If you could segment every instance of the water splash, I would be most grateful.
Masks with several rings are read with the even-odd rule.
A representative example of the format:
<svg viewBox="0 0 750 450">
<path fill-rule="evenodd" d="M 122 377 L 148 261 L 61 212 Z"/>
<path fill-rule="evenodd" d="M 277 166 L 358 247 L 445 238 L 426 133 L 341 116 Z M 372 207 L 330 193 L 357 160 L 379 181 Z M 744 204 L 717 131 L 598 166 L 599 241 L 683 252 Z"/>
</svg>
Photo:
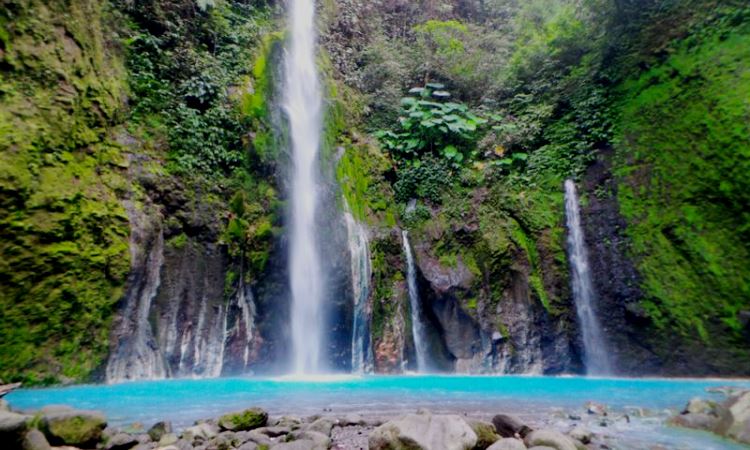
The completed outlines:
<svg viewBox="0 0 750 450">
<path fill-rule="evenodd" d="M 416 270 L 407 231 L 403 229 L 402 234 L 403 248 L 407 263 L 407 277 L 408 293 L 410 304 L 412 328 L 412 332 L 415 348 L 417 363 L 416 372 L 423 372 L 428 370 L 426 339 L 424 325 L 422 321 L 422 313 L 416 277 Z"/>
<path fill-rule="evenodd" d="M 581 329 L 584 347 L 585 366 L 588 374 L 603 375 L 612 373 L 612 364 L 598 319 L 594 310 L 594 305 L 596 297 L 591 278 L 588 257 L 581 225 L 578 199 L 575 185 L 572 180 L 565 180 L 565 201 L 566 219 L 568 231 L 568 248 L 572 277 L 572 285 L 575 304 Z"/>
<path fill-rule="evenodd" d="M 373 355 L 370 343 L 369 322 L 370 307 L 369 303 L 371 268 L 368 237 L 365 227 L 354 219 L 347 206 L 344 216 L 347 228 L 349 250 L 351 261 L 351 276 L 353 293 L 354 309 L 352 343 L 352 373 L 366 373 L 372 371 L 373 361 Z"/>
<path fill-rule="evenodd" d="M 292 149 L 293 169 L 291 176 L 290 280 L 292 295 L 291 315 L 293 371 L 298 374 L 316 373 L 321 371 L 322 329 L 323 325 L 322 308 L 323 288 L 322 284 L 321 263 L 318 252 L 315 220 L 318 203 L 318 155 L 320 146 L 322 95 L 315 62 L 315 47 L 316 41 L 314 0 L 291 0 L 289 13 L 291 36 L 287 44 L 285 59 L 285 95 L 283 105 L 288 118 Z"/>
</svg>

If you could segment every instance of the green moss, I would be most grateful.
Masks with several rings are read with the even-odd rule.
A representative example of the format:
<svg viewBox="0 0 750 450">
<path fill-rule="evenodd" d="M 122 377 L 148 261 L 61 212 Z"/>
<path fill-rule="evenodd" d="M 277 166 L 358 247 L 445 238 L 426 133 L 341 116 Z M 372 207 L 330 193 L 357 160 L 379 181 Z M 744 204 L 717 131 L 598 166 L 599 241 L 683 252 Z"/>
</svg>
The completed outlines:
<svg viewBox="0 0 750 450">
<path fill-rule="evenodd" d="M 246 431 L 265 426 L 268 420 L 268 414 L 263 410 L 259 408 L 252 408 L 239 412 L 227 414 L 219 418 L 219 425 L 224 429 L 234 431 Z"/>
<path fill-rule="evenodd" d="M 726 29 L 715 27 L 696 32 L 672 48 L 669 59 L 623 85 L 621 93 L 621 119 L 617 142 L 618 160 L 616 171 L 621 181 L 618 198 L 622 213 L 629 222 L 627 232 L 632 241 L 632 253 L 643 280 L 642 288 L 646 296 L 641 306 L 658 327 L 688 336 L 697 334 L 705 341 L 710 340 L 710 326 L 718 321 L 739 335 L 741 328 L 737 315 L 750 307 L 750 209 L 750 105 L 745 98 L 750 86 L 746 49 L 750 46 L 750 25 L 744 24 Z"/>
<path fill-rule="evenodd" d="M 0 75 L 0 199 L 0 308 L 4 311 L 0 321 L 0 378 L 34 383 L 46 383 L 61 379 L 84 380 L 99 366 L 106 355 L 110 320 L 114 305 L 120 297 L 129 266 L 127 217 L 117 198 L 128 188 L 120 170 L 126 166 L 121 149 L 110 137 L 113 124 L 117 123 L 125 86 L 122 60 L 109 44 L 104 30 L 112 27 L 101 3 L 86 1 L 68 2 L 10 1 L 0 14 L 3 24 L 9 23 L 5 13 L 14 12 L 12 28 L 5 29 L 3 60 L 5 65 Z"/>
</svg>

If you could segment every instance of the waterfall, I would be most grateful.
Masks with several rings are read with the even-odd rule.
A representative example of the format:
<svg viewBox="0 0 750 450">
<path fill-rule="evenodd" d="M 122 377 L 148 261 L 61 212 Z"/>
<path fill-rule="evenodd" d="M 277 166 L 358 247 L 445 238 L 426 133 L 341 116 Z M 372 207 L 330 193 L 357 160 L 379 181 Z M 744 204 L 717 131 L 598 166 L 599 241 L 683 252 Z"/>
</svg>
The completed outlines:
<svg viewBox="0 0 750 450">
<path fill-rule="evenodd" d="M 344 215 L 347 227 L 348 243 L 351 261 L 351 274 L 354 308 L 352 342 L 352 373 L 365 373 L 371 371 L 373 363 L 373 356 L 370 344 L 369 327 L 369 296 L 371 269 L 368 238 L 365 228 L 358 222 L 354 218 L 348 209 L 348 204 Z"/>
<path fill-rule="evenodd" d="M 293 369 L 296 374 L 320 372 L 320 356 L 323 343 L 322 332 L 322 301 L 323 293 L 321 263 L 318 253 L 315 221 L 318 202 L 317 172 L 322 122 L 321 116 L 322 94 L 317 76 L 315 48 L 316 41 L 314 0 L 291 0 L 289 14 L 291 34 L 285 53 L 285 79 L 283 107 L 288 117 L 292 150 L 293 169 L 291 175 L 291 195 L 290 280 L 292 296 L 291 314 Z"/>
<path fill-rule="evenodd" d="M 414 342 L 417 361 L 417 372 L 427 371 L 427 352 L 424 325 L 422 321 L 422 314 L 417 283 L 416 276 L 416 270 L 410 245 L 408 238 L 408 233 L 405 229 L 402 233 L 403 246 L 407 264 L 407 277 L 408 293 L 410 304 L 412 328 L 412 333 Z"/>
<path fill-rule="evenodd" d="M 565 201 L 566 219 L 568 231 L 568 248 L 572 277 L 572 285 L 575 304 L 583 338 L 585 366 L 588 374 L 609 374 L 612 370 L 612 366 L 601 328 L 593 308 L 596 297 L 592 284 L 586 247 L 581 226 L 578 200 L 575 183 L 571 180 L 565 180 Z"/>
</svg>

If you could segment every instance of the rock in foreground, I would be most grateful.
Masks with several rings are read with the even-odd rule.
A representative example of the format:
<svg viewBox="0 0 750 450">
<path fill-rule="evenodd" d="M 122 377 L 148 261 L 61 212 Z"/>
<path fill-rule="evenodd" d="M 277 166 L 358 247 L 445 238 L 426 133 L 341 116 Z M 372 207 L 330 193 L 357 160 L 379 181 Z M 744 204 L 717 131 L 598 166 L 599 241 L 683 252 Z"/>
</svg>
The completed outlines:
<svg viewBox="0 0 750 450">
<path fill-rule="evenodd" d="M 746 444 L 750 444 L 750 390 L 732 392 L 724 402 L 719 403 L 698 399 L 692 399 L 687 405 L 681 414 L 672 418 L 671 423 L 677 426 L 708 431 Z"/>
<path fill-rule="evenodd" d="M 403 449 L 426 450 L 471 450 L 477 445 L 477 436 L 470 426 L 460 416 L 450 415 L 433 415 L 428 412 L 421 412 L 417 414 L 410 414 L 388 422 L 378 427 L 370 434 L 369 441 L 370 450 L 399 450 Z"/>
</svg>

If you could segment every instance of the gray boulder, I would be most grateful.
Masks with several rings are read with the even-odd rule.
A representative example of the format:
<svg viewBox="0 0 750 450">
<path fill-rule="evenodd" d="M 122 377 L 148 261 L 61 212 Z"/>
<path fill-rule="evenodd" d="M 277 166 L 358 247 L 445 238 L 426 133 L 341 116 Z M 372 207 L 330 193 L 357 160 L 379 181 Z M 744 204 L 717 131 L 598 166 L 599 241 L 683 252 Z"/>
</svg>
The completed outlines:
<svg viewBox="0 0 750 450">
<path fill-rule="evenodd" d="M 0 411 L 0 442 L 1 442 L 9 446 L 17 446 L 22 442 L 25 433 L 28 427 L 28 423 L 31 421 L 32 417 L 7 411 Z"/>
<path fill-rule="evenodd" d="M 489 447 L 487 450 L 525 450 L 527 449 L 525 445 L 521 440 L 514 438 L 501 438 Z"/>
<path fill-rule="evenodd" d="M 258 450 L 258 445 L 253 442 L 246 442 L 244 443 L 238 447 L 238 450 Z"/>
<path fill-rule="evenodd" d="M 567 434 L 572 438 L 584 444 L 590 444 L 592 437 L 592 432 L 586 428 L 582 426 L 576 426 Z"/>
<path fill-rule="evenodd" d="M 577 450 L 577 447 L 573 439 L 555 430 L 545 429 L 533 431 L 525 437 L 525 443 L 528 447 L 532 448 L 536 446 L 545 446 L 550 447 L 556 450 Z"/>
<path fill-rule="evenodd" d="M 42 432 L 36 429 L 30 429 L 26 434 L 24 438 L 22 446 L 23 450 L 51 450 L 51 447 L 46 438 Z"/>
<path fill-rule="evenodd" d="M 531 429 L 524 424 L 521 420 L 514 416 L 505 414 L 499 414 L 493 417 L 492 422 L 498 435 L 507 438 L 512 438 L 518 436 L 523 438 L 532 431 Z"/>
<path fill-rule="evenodd" d="M 292 416 L 283 416 L 275 421 L 274 425 L 279 426 L 288 427 L 294 429 L 298 428 L 302 424 L 302 420 L 300 418 Z"/>
<path fill-rule="evenodd" d="M 735 440 L 742 443 L 750 444 L 750 390 L 746 390 L 732 395 L 724 402 L 721 418 L 716 427 L 716 432 L 721 435 Z"/>
<path fill-rule="evenodd" d="M 140 443 L 137 437 L 133 435 L 125 433 L 118 433 L 108 439 L 106 444 L 105 449 L 110 450 L 128 450 L 134 447 Z"/>
<path fill-rule="evenodd" d="M 303 431 L 298 431 L 293 433 L 292 436 L 295 440 L 311 441 L 315 443 L 314 448 L 317 450 L 327 450 L 331 443 L 329 436 L 315 431 L 309 430 L 305 430 Z"/>
<path fill-rule="evenodd" d="M 306 430 L 321 433 L 327 436 L 330 436 L 332 429 L 334 424 L 332 420 L 325 418 L 319 418 L 311 423 L 305 428 Z"/>
<path fill-rule="evenodd" d="M 224 415 L 219 419 L 219 425 L 222 429 L 232 431 L 248 431 L 257 428 L 264 427 L 268 421 L 268 416 L 267 412 L 260 408 L 250 408 L 243 411 L 231 413 Z"/>
<path fill-rule="evenodd" d="M 277 444 L 271 447 L 270 446 L 271 450 L 316 450 L 316 443 L 311 440 L 298 440 L 295 441 Z"/>
<path fill-rule="evenodd" d="M 166 433 L 159 439 L 158 444 L 159 447 L 164 447 L 176 444 L 179 439 L 179 437 L 174 433 Z"/>
<path fill-rule="evenodd" d="M 195 425 L 191 427 L 186 428 L 183 432 L 182 436 L 184 440 L 191 441 L 195 438 L 199 438 L 203 440 L 208 440 L 218 435 L 220 431 L 218 426 L 214 424 L 206 422 L 202 422 Z"/>
<path fill-rule="evenodd" d="M 402 448 L 429 450 L 469 450 L 474 448 L 477 442 L 477 436 L 471 428 L 461 417 L 453 415 L 438 415 L 434 416 L 428 412 L 424 412 L 417 414 L 412 414 L 387 422 L 373 430 L 369 437 L 369 444 L 370 450 L 397 450 Z"/>
<path fill-rule="evenodd" d="M 477 436 L 477 441 L 475 449 L 480 450 L 485 450 L 501 438 L 496 432 L 494 425 L 487 422 L 476 420 L 467 420 L 468 425 L 470 426 Z"/>
<path fill-rule="evenodd" d="M 51 445 L 66 445 L 80 447 L 93 447 L 101 440 L 102 433 L 106 426 L 106 419 L 102 412 L 94 411 L 75 410 L 70 408 L 60 407 L 42 409 L 42 429 Z"/>
<path fill-rule="evenodd" d="M 0 411 L 10 411 L 10 407 L 7 401 L 3 399 L 0 399 Z"/>
<path fill-rule="evenodd" d="M 164 434 L 172 433 L 173 430 L 171 422 L 165 421 L 161 421 L 153 425 L 147 432 L 152 441 L 157 442 L 161 439 Z"/>
<path fill-rule="evenodd" d="M 289 434 L 293 431 L 290 427 L 276 426 L 270 427 L 265 427 L 254 430 L 255 432 L 263 434 L 269 437 L 274 438 L 285 435 Z"/>
</svg>

